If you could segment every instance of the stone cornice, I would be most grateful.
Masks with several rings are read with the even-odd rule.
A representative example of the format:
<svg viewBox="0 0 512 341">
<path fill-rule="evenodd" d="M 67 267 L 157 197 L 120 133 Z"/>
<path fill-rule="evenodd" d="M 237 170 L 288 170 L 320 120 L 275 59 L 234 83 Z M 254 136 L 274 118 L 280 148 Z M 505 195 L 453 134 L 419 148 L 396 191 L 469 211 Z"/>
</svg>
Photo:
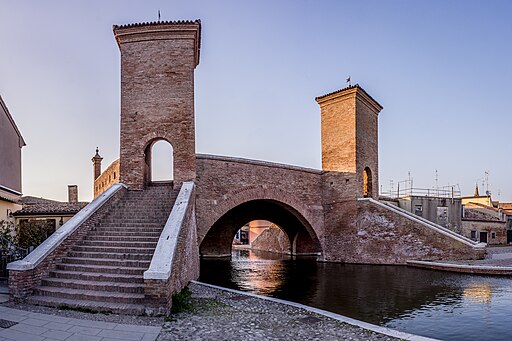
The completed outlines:
<svg viewBox="0 0 512 341">
<path fill-rule="evenodd" d="M 183 39 L 194 39 L 195 51 L 195 66 L 199 65 L 200 53 L 201 29 L 201 20 L 190 21 L 162 21 L 142 23 L 137 23 L 122 25 L 113 25 L 113 31 L 120 50 L 122 44 L 126 43 L 156 40 Z"/>
<path fill-rule="evenodd" d="M 374 112 L 378 114 L 383 108 L 378 102 L 374 99 L 358 84 L 357 84 L 320 96 L 316 97 L 315 99 L 320 106 L 322 106 L 331 102 L 345 99 L 348 97 L 354 97 L 360 100 L 372 108 Z"/>
</svg>

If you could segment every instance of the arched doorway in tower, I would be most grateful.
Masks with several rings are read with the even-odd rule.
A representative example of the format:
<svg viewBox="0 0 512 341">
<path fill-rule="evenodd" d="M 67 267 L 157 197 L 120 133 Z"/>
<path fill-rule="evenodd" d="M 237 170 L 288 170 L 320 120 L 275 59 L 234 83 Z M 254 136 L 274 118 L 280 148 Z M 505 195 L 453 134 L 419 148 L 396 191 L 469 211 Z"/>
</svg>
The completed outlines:
<svg viewBox="0 0 512 341">
<path fill-rule="evenodd" d="M 153 182 L 171 182 L 174 178 L 174 158 L 172 145 L 167 141 L 163 139 L 156 139 L 147 144 L 145 151 L 145 181 L 147 185 Z"/>
<path fill-rule="evenodd" d="M 371 197 L 372 195 L 372 176 L 371 171 L 369 167 L 366 167 L 363 172 L 363 196 L 366 197 Z"/>
</svg>

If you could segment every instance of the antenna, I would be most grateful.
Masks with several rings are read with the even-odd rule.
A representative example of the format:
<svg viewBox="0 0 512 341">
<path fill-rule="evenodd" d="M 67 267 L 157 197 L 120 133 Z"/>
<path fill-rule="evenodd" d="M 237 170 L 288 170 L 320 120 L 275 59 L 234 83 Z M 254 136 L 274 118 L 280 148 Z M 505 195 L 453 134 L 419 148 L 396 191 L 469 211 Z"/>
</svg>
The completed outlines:
<svg viewBox="0 0 512 341">
<path fill-rule="evenodd" d="M 158 11 L 158 20 L 159 22 L 161 17 L 160 10 L 158 10 Z"/>
<path fill-rule="evenodd" d="M 347 81 L 349 88 L 351 85 L 351 76 L 349 75 L 346 79 L 346 83 Z"/>
</svg>

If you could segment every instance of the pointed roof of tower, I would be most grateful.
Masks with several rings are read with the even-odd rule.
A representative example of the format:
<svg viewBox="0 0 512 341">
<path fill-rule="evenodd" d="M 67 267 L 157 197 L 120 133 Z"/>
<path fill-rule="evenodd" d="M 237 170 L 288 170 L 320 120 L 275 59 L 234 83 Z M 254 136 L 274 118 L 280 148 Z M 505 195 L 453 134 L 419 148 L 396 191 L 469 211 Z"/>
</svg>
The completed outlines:
<svg viewBox="0 0 512 341">
<path fill-rule="evenodd" d="M 474 197 L 479 197 L 479 192 L 478 183 L 476 183 L 474 195 Z"/>
</svg>

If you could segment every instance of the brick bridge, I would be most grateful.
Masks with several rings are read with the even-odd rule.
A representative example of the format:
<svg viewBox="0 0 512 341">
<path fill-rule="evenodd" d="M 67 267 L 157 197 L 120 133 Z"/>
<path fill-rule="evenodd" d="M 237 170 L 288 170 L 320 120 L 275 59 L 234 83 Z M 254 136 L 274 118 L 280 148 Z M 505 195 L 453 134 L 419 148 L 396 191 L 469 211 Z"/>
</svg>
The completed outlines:
<svg viewBox="0 0 512 341">
<path fill-rule="evenodd" d="M 293 254 L 317 254 L 318 260 L 378 264 L 404 264 L 409 260 L 425 260 L 445 258 L 459 259 L 483 257 L 483 250 L 474 243 L 448 230 L 378 201 L 378 115 L 383 107 L 357 84 L 316 98 L 320 108 L 322 147 L 322 169 L 318 170 L 245 159 L 195 154 L 194 71 L 199 62 L 201 23 L 197 21 L 178 21 L 114 26 L 114 32 L 121 54 L 121 90 L 120 183 L 113 185 L 53 235 L 24 260 L 9 264 L 12 300 L 29 300 L 34 304 L 61 305 L 127 313 L 165 314 L 172 303 L 171 296 L 199 275 L 199 256 L 230 256 L 232 240 L 237 230 L 251 220 L 269 220 L 281 227 L 290 240 Z M 151 181 L 151 148 L 158 140 L 165 140 L 173 146 L 173 184 L 156 184 Z"/>
</svg>

